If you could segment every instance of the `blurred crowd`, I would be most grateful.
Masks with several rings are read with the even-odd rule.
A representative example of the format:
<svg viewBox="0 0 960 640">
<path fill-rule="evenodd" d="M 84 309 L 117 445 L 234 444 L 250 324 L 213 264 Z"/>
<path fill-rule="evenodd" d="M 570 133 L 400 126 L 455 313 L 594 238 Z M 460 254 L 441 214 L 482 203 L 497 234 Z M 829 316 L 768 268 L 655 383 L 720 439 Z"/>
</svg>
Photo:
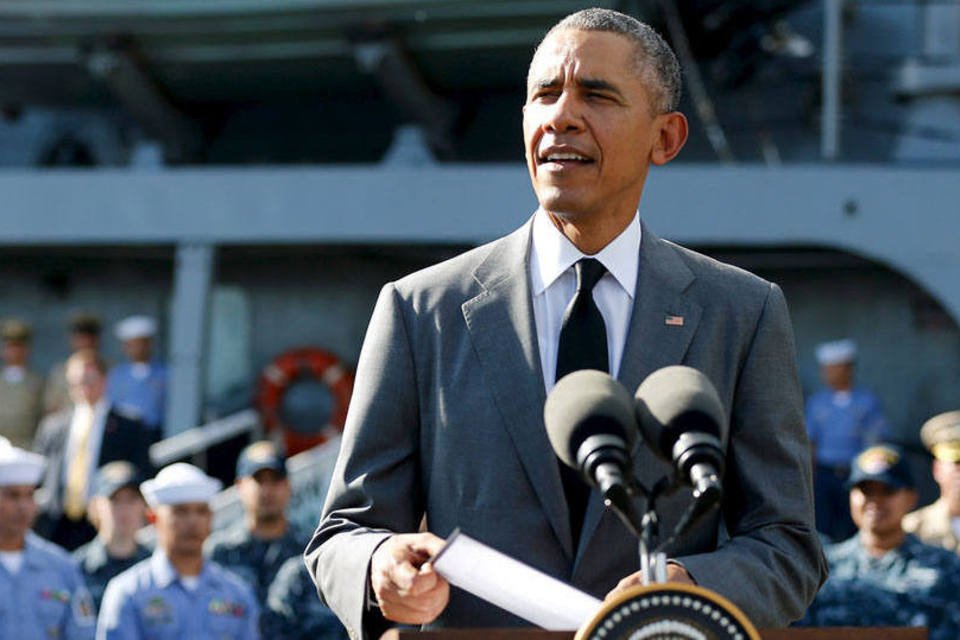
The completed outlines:
<svg viewBox="0 0 960 640">
<path fill-rule="evenodd" d="M 223 484 L 195 466 L 180 462 L 165 467 L 150 479 L 131 461 L 120 459 L 105 463 L 92 475 L 83 515 L 93 534 L 71 553 L 30 528 L 40 507 L 37 486 L 42 486 L 52 464 L 47 457 L 12 445 L 8 439 L 0 440 L 0 638 L 131 639 L 230 638 L 240 640 L 271 638 L 342 640 L 347 633 L 333 614 L 320 602 L 301 556 L 311 532 L 301 530 L 285 516 L 292 493 L 284 454 L 273 441 L 258 441 L 246 447 L 237 459 L 236 486 L 244 511 L 243 520 L 212 534 L 212 502 Z M 148 545 L 141 536 L 148 519 L 153 525 L 154 538 Z"/>
<path fill-rule="evenodd" d="M 196 467 L 179 462 L 158 471 L 152 467 L 148 448 L 161 438 L 168 370 L 154 357 L 155 321 L 147 316 L 130 316 L 115 325 L 114 334 L 121 343 L 126 360 L 110 367 L 100 354 L 101 322 L 90 314 L 72 317 L 69 328 L 71 354 L 44 378 L 29 368 L 32 327 L 19 320 L 6 320 L 0 327 L 3 343 L 3 369 L 0 378 L 0 638 L 307 638 L 332 640 L 347 637 L 340 623 L 319 600 L 300 555 L 310 536 L 286 518 L 291 492 L 284 452 L 272 441 L 253 442 L 238 456 L 235 484 L 246 516 L 232 526 L 212 534 L 212 500 L 222 484 Z M 155 535 L 149 544 L 141 533 L 150 519 Z"/>
<path fill-rule="evenodd" d="M 815 525 L 821 534 L 830 575 L 799 625 L 826 627 L 849 626 L 899 626 L 928 627 L 930 640 L 954 640 L 960 637 L 960 463 L 960 410 L 932 416 L 920 429 L 920 439 L 932 457 L 932 473 L 941 493 L 935 502 L 918 510 L 917 483 L 903 448 L 891 443 L 893 439 L 876 395 L 855 383 L 857 346 L 850 338 L 820 345 L 816 354 L 824 387 L 807 399 L 806 420 L 814 464 Z"/>
<path fill-rule="evenodd" d="M 0 421 L 2 432 L 15 446 L 30 448 L 42 421 L 73 409 L 75 400 L 69 377 L 67 364 L 70 357 L 82 355 L 87 359 L 100 359 L 102 325 L 98 317 L 78 312 L 68 322 L 69 356 L 54 364 L 45 377 L 31 368 L 30 359 L 33 331 L 29 324 L 19 319 L 6 319 L 0 326 L 0 337 L 3 343 L 3 365 L 0 377 Z M 105 361 L 99 360 L 106 384 L 103 396 L 116 410 L 159 433 L 163 423 L 167 384 L 167 369 L 154 354 L 154 344 L 157 328 L 154 318 L 135 314 L 115 324 L 114 334 L 122 347 L 126 360 L 108 368 Z"/>
<path fill-rule="evenodd" d="M 127 317 L 113 328 L 127 360 L 109 367 L 100 354 L 101 323 L 94 316 L 78 315 L 69 322 L 70 355 L 43 377 L 29 368 L 31 328 L 19 319 L 2 323 L 3 357 L 0 394 L 0 638 L 88 638 L 195 637 L 345 639 L 345 629 L 319 599 L 300 555 L 310 536 L 286 517 L 291 494 L 284 451 L 270 440 L 252 443 L 240 454 L 236 466 L 236 485 L 246 517 L 230 527 L 213 533 L 211 501 L 222 485 L 199 468 L 180 462 L 158 471 L 151 466 L 148 448 L 161 438 L 168 370 L 154 357 L 155 320 L 144 316 Z M 919 509 L 915 476 L 902 447 L 895 444 L 877 396 L 856 382 L 857 345 L 849 338 L 822 344 L 815 350 L 824 387 L 807 398 L 806 419 L 814 470 L 815 515 L 831 574 L 799 626 L 927 626 L 932 640 L 960 638 L 960 410 L 933 416 L 920 429 L 920 438 L 932 457 L 932 474 L 941 492 L 936 502 Z M 155 537 L 148 545 L 140 534 L 148 520 L 154 524 Z"/>
</svg>

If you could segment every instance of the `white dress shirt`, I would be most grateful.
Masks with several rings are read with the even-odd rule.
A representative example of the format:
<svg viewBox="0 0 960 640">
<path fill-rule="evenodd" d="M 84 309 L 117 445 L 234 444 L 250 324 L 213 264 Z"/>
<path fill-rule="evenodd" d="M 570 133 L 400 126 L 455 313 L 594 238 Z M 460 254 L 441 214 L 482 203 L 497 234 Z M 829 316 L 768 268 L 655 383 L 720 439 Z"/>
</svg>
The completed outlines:
<svg viewBox="0 0 960 640">
<path fill-rule="evenodd" d="M 578 250 L 554 225 L 545 211 L 539 209 L 534 217 L 529 265 L 535 323 L 545 387 L 548 392 L 554 387 L 558 346 L 564 312 L 576 292 L 576 278 L 573 266 L 580 258 L 591 257 L 600 261 L 607 271 L 593 289 L 593 298 L 603 317 L 606 327 L 610 375 L 615 378 L 618 374 L 631 318 L 638 272 L 641 231 L 638 213 L 622 233 L 595 255 L 587 256 Z"/>
</svg>

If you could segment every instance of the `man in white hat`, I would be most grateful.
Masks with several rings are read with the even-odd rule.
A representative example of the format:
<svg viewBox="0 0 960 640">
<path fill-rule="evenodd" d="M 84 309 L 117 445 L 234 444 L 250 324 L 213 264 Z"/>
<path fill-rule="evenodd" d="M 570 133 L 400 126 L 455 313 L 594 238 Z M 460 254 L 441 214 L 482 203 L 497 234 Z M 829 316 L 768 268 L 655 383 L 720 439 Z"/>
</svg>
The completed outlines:
<svg viewBox="0 0 960 640">
<path fill-rule="evenodd" d="M 851 467 L 851 461 L 864 449 L 889 437 L 887 424 L 878 399 L 872 392 L 854 385 L 854 375 L 857 352 L 856 344 L 851 338 L 821 343 L 816 349 L 816 356 L 825 388 L 812 395 L 806 402 L 806 422 L 815 461 L 814 493 L 817 530 L 836 542 L 846 539 L 855 532 L 856 528 L 850 516 L 846 483 Z"/>
<path fill-rule="evenodd" d="M 112 368 L 108 377 L 107 396 L 118 406 L 137 415 L 144 423 L 153 428 L 160 428 L 163 424 L 168 374 L 167 368 L 154 357 L 153 344 L 157 329 L 155 320 L 149 316 L 135 315 L 124 319 L 115 325 L 115 335 L 121 341 L 124 352 L 129 361 L 118 365 Z"/>
<path fill-rule="evenodd" d="M 237 577 L 216 563 L 203 558 L 203 544 L 211 532 L 212 514 L 209 502 L 222 487 L 221 483 L 194 466 L 184 463 L 177 463 L 164 468 L 154 479 L 141 483 L 141 490 L 155 517 L 157 544 L 154 554 L 110 581 L 105 592 L 97 626 L 97 640 L 135 640 L 147 637 L 158 640 L 185 640 L 195 638 L 230 638 L 234 640 L 258 639 L 259 609 L 251 589 Z"/>
<path fill-rule="evenodd" d="M 42 476 L 45 464 L 42 456 L 12 446 L 6 438 L 0 437 L 0 638 L 23 640 L 46 638 L 61 638 L 67 640 L 93 639 L 95 618 L 93 604 L 78 567 L 64 550 L 36 536 L 29 530 L 37 510 L 33 493 Z"/>
</svg>

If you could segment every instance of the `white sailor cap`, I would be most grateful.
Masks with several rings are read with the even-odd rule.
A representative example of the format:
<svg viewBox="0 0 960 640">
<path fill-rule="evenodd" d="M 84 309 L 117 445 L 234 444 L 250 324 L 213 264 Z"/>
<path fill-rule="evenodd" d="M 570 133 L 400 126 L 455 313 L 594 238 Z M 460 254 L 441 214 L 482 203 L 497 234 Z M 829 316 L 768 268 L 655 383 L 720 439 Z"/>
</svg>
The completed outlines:
<svg viewBox="0 0 960 640">
<path fill-rule="evenodd" d="M 38 454 L 13 446 L 7 438 L 0 436 L 0 486 L 9 486 L 28 485 L 35 486 L 40 483 L 46 464 L 45 458 Z"/>
<path fill-rule="evenodd" d="M 816 358 L 819 364 L 822 366 L 854 362 L 857 355 L 857 347 L 855 342 L 851 339 L 840 340 L 822 343 L 816 347 Z"/>
<path fill-rule="evenodd" d="M 207 476 L 201 469 L 186 463 L 175 463 L 162 469 L 154 479 L 143 482 L 140 486 L 141 491 L 148 505 L 153 508 L 163 505 L 173 505 L 197 502 L 208 502 L 222 489 L 222 483 L 217 479 Z"/>
<path fill-rule="evenodd" d="M 122 320 L 115 325 L 115 335 L 119 340 L 124 341 L 140 338 L 149 337 L 153 337 L 156 333 L 157 328 L 155 320 L 149 316 L 139 315 L 133 315 Z"/>
</svg>

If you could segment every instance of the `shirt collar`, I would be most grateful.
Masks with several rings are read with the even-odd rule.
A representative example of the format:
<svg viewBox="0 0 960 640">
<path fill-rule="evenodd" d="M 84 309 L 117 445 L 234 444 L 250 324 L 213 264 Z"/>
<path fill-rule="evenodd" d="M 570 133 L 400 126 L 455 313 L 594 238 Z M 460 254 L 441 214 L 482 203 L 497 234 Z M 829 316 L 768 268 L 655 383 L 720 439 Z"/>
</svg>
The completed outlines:
<svg viewBox="0 0 960 640">
<path fill-rule="evenodd" d="M 97 567 L 103 566 L 108 561 L 108 555 L 104 544 L 99 537 L 95 537 L 86 548 L 86 553 L 83 558 L 82 567 L 89 570 L 93 570 Z"/>
<path fill-rule="evenodd" d="M 156 549 L 151 557 L 150 562 L 151 571 L 154 581 L 158 588 L 165 588 L 174 582 L 179 580 L 179 575 L 174 567 L 173 567 L 165 553 L 161 549 Z M 209 569 L 209 562 L 205 560 L 199 575 L 199 585 L 203 585 L 211 576 Z"/>
<path fill-rule="evenodd" d="M 592 256 L 586 256 L 575 246 L 556 228 L 544 209 L 538 209 L 534 217 L 532 235 L 531 283 L 534 295 L 539 295 L 576 262 L 583 257 L 593 257 L 600 261 L 630 297 L 634 296 L 639 264 L 639 250 L 641 242 L 641 229 L 638 212 L 623 231 L 599 252 Z"/>
<path fill-rule="evenodd" d="M 149 362 L 134 362 L 130 364 L 130 373 L 132 377 L 138 380 L 142 380 L 150 376 L 152 369 L 152 364 Z"/>
<path fill-rule="evenodd" d="M 24 549 L 24 566 L 29 566 L 32 568 L 44 568 L 45 566 L 40 550 L 41 544 L 37 541 L 43 540 L 32 531 L 27 531 L 25 538 Z"/>
<path fill-rule="evenodd" d="M 87 412 L 92 413 L 96 419 L 100 419 L 108 413 L 109 407 L 109 403 L 105 395 L 92 405 L 88 404 L 75 404 L 75 415 Z"/>
</svg>

